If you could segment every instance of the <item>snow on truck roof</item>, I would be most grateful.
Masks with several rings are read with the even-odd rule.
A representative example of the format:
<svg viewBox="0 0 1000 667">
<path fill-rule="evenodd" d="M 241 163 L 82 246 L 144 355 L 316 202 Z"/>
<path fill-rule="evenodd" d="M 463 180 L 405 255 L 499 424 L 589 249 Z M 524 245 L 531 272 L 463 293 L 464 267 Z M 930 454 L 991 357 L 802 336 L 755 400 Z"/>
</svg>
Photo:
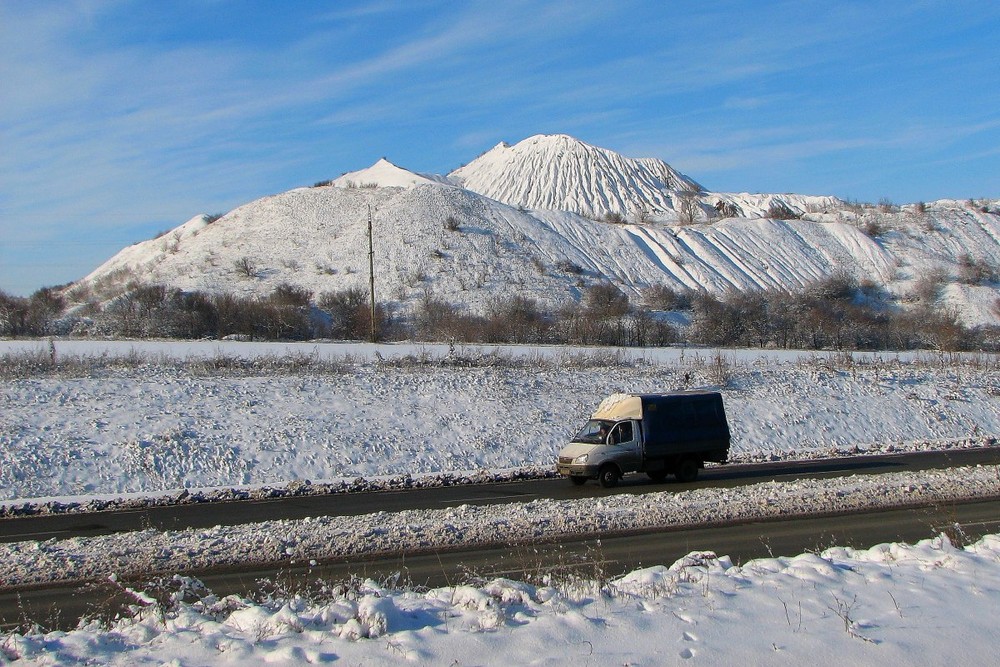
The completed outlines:
<svg viewBox="0 0 1000 667">
<path fill-rule="evenodd" d="M 615 421 L 630 419 L 642 420 L 642 411 L 643 399 L 662 397 L 691 396 L 708 396 L 717 394 L 717 392 L 693 390 L 695 391 L 679 391 L 664 393 L 647 393 L 643 394 L 619 393 L 612 394 L 603 400 L 592 415 L 591 419 L 601 419 Z"/>
</svg>

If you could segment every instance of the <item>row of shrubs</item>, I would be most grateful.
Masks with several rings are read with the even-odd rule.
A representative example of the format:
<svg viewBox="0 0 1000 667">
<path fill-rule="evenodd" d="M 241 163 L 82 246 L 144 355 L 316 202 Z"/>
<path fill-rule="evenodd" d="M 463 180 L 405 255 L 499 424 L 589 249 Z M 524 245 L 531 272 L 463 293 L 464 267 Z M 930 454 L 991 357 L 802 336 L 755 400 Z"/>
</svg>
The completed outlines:
<svg viewBox="0 0 1000 667">
<path fill-rule="evenodd" d="M 997 351 L 1000 347 L 998 327 L 966 328 L 953 313 L 925 305 L 900 310 L 873 288 L 862 288 L 844 274 L 837 274 L 800 291 L 736 292 L 721 297 L 702 292 L 673 290 L 659 285 L 646 291 L 643 304 L 635 304 L 621 291 L 607 282 L 586 288 L 581 303 L 571 302 L 553 310 L 545 310 L 533 299 L 518 295 L 494 298 L 480 315 L 428 294 L 411 312 L 400 312 L 385 304 L 376 304 L 376 329 L 379 340 L 419 339 L 479 343 L 537 343 L 628 346 L 660 346 L 683 342 L 704 345 L 809 349 L 924 349 Z M 68 314 L 60 291 L 46 288 L 25 299 L 0 292 L 0 336 L 87 335 L 121 337 L 163 337 L 189 339 L 237 337 L 250 340 L 369 339 L 372 327 L 368 293 L 357 288 L 322 293 L 316 298 L 306 289 L 282 284 L 266 297 L 188 292 L 159 285 L 136 285 L 95 312 Z M 687 326 L 673 325 L 666 312 L 680 313 Z"/>
</svg>

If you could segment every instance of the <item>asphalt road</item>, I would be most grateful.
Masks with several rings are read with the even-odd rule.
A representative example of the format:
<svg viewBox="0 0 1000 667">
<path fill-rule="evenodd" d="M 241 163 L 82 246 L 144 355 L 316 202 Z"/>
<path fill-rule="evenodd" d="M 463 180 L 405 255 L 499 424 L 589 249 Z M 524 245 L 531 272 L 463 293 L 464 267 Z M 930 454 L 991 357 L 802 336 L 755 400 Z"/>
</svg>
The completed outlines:
<svg viewBox="0 0 1000 667">
<path fill-rule="evenodd" d="M 300 590 L 318 578 L 338 582 L 357 576 L 415 586 L 434 586 L 485 580 L 501 576 L 537 582 L 539 574 L 548 573 L 557 578 L 573 575 L 587 577 L 614 576 L 644 565 L 670 564 L 694 550 L 711 550 L 720 555 L 729 555 L 736 564 L 764 556 L 793 555 L 834 545 L 865 547 L 884 542 L 898 541 L 915 542 L 961 525 L 961 533 L 969 542 L 986 533 L 1000 532 L 1000 500 L 832 516 L 814 516 L 724 526 L 704 527 L 566 541 L 555 544 L 425 553 L 420 555 L 354 559 L 294 568 L 285 563 L 279 567 L 192 573 L 217 594 L 250 594 L 259 590 L 261 578 L 277 582 L 288 590 Z M 47 629 L 71 629 L 83 615 L 99 617 L 115 610 L 117 604 L 135 602 L 122 596 L 120 590 L 106 582 L 95 584 L 39 587 L 0 594 L 0 630 L 7 630 L 32 621 Z"/>
<path fill-rule="evenodd" d="M 626 493 L 634 494 L 707 487 L 732 487 L 771 480 L 789 480 L 909 471 L 981 464 L 1000 464 L 1000 448 L 973 448 L 969 449 L 830 459 L 802 462 L 785 462 L 745 465 L 710 466 L 703 471 L 698 481 L 687 485 L 675 482 L 653 483 L 643 475 L 629 475 L 614 489 L 602 489 L 595 481 L 577 488 L 564 479 L 555 479 L 366 493 L 345 494 L 155 507 L 138 510 L 25 517 L 0 520 L 0 542 L 92 536 L 145 529 L 173 530 L 253 523 L 267 520 L 296 519 L 313 516 L 357 515 L 381 511 L 394 512 L 406 509 L 438 509 L 466 504 L 475 505 L 530 501 L 541 498 L 570 499 Z"/>
</svg>

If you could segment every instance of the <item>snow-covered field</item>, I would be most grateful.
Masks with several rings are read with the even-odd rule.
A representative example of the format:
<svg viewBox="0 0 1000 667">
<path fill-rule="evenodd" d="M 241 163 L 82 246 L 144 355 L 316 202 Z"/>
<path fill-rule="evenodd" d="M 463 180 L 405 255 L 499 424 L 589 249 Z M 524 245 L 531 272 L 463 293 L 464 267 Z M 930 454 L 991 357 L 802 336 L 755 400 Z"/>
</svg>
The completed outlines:
<svg viewBox="0 0 1000 667">
<path fill-rule="evenodd" d="M 365 477 L 552 466 L 556 453 L 606 395 L 615 392 L 650 392 L 708 386 L 722 389 L 734 435 L 733 456 L 741 460 L 827 454 L 832 448 L 903 448 L 1000 434 L 1000 373 L 995 355 L 965 357 L 856 355 L 678 349 L 648 350 L 568 350 L 564 348 L 465 348 L 320 344 L 291 346 L 226 343 L 98 343 L 55 341 L 55 358 L 76 368 L 5 380 L 0 401 L 0 499 L 7 501 L 165 492 L 210 487 L 280 485 L 295 481 L 333 481 Z M 44 361 L 51 355 L 48 342 L 3 342 L 0 354 L 34 349 Z"/>
<path fill-rule="evenodd" d="M 234 343 L 99 343 L 54 341 L 58 370 L 45 369 L 53 351 L 48 342 L 10 341 L 0 344 L 6 366 L 0 418 L 0 493 L 11 506 L 29 499 L 161 494 L 185 488 L 267 485 L 380 476 L 550 466 L 555 452 L 606 393 L 711 386 L 722 389 L 735 437 L 733 454 L 742 459 L 822 456 L 834 449 L 888 450 L 992 443 L 1000 430 L 1000 374 L 995 356 L 859 355 L 703 350 L 570 350 L 559 348 L 451 349 L 433 346 L 245 345 Z M 658 564 L 612 580 L 575 577 L 528 583 L 496 580 L 421 592 L 361 581 L 315 595 L 285 594 L 265 601 L 214 597 L 148 608 L 108 629 L 96 623 L 67 633 L 30 631 L 0 637 L 0 661 L 18 664 L 153 664 L 208 665 L 233 663 L 452 664 L 667 664 L 693 658 L 710 665 L 742 661 L 787 664 L 939 664 L 955 661 L 993 662 L 998 633 L 992 619 L 1000 593 L 1000 538 L 988 537 L 962 550 L 939 538 L 913 546 L 885 544 L 859 551 L 842 548 L 733 565 L 724 555 L 694 555 L 668 568 Z M 177 571 L 240 559 L 252 541 L 263 559 L 303 562 L 341 553 L 531 539 L 539 535 L 608 530 L 697 522 L 726 508 L 737 519 L 996 495 L 1000 468 L 984 466 L 950 471 L 867 476 L 596 499 L 304 520 L 178 532 L 147 531 L 98 538 L 10 544 L 0 549 L 7 585 L 81 576 L 121 576 L 141 570 Z M 25 349 L 37 355 L 39 370 L 26 369 Z"/>
</svg>

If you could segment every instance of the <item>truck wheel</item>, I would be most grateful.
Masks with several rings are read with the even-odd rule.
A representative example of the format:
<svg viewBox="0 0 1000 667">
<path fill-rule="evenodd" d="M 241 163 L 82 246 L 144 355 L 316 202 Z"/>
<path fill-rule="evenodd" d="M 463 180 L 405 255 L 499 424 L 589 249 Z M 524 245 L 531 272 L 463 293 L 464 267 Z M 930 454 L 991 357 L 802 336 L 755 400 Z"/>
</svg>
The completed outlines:
<svg viewBox="0 0 1000 667">
<path fill-rule="evenodd" d="M 662 471 L 647 472 L 648 477 L 653 481 L 658 483 L 662 483 L 666 478 L 668 473 L 664 470 L 660 470 Z"/>
<path fill-rule="evenodd" d="M 599 470 L 598 480 L 601 486 L 605 488 L 611 488 L 617 485 L 621 476 L 617 468 L 612 465 L 607 465 Z"/>
<path fill-rule="evenodd" d="M 693 482 L 697 479 L 699 471 L 699 462 L 691 458 L 684 458 L 677 466 L 674 474 L 679 482 L 688 483 Z"/>
<path fill-rule="evenodd" d="M 570 475 L 570 479 L 574 486 L 581 486 L 587 482 L 588 478 L 584 476 Z"/>
</svg>

